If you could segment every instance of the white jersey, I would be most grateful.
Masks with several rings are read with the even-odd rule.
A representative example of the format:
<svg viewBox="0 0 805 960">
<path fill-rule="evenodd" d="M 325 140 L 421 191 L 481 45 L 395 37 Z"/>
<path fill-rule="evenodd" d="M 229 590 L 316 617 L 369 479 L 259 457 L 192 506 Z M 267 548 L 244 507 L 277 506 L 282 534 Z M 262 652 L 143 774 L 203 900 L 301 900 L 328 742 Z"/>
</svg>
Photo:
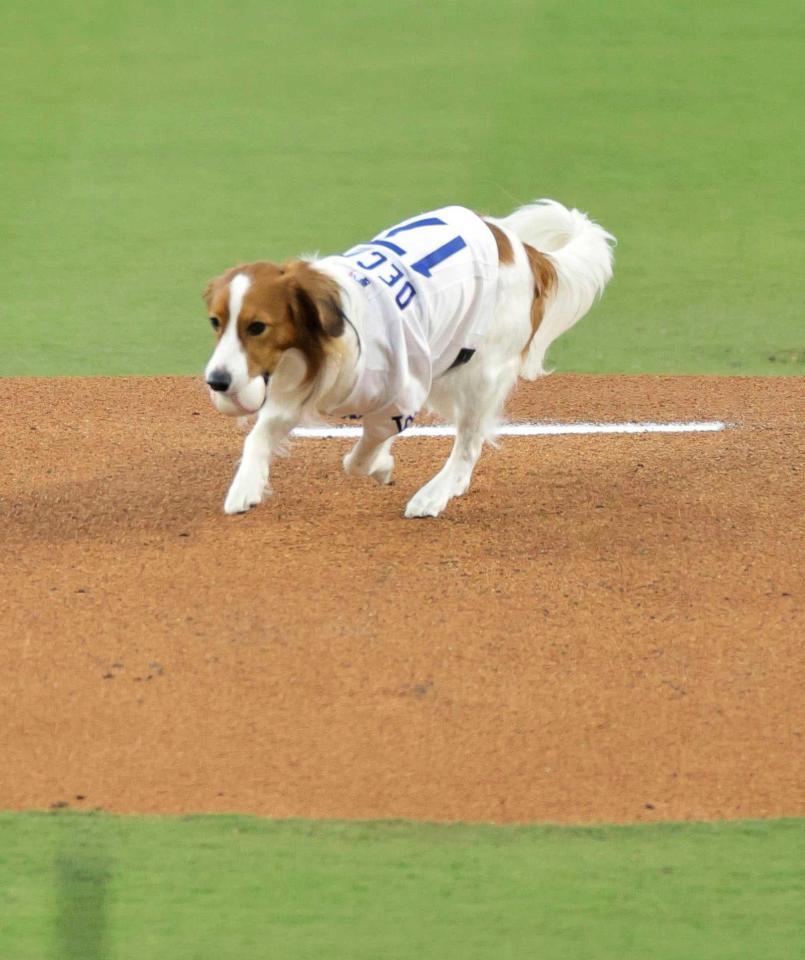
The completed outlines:
<svg viewBox="0 0 805 960">
<path fill-rule="evenodd" d="M 498 252 L 492 232 L 477 214 L 463 207 L 452 206 L 419 215 L 344 253 L 320 262 L 343 278 L 346 273 L 365 302 L 361 321 L 355 326 L 360 342 L 357 382 L 344 403 L 330 413 L 347 417 L 361 417 L 375 435 L 392 435 L 409 427 L 428 396 L 433 379 L 470 358 L 488 328 L 494 309 L 498 270 Z"/>
</svg>

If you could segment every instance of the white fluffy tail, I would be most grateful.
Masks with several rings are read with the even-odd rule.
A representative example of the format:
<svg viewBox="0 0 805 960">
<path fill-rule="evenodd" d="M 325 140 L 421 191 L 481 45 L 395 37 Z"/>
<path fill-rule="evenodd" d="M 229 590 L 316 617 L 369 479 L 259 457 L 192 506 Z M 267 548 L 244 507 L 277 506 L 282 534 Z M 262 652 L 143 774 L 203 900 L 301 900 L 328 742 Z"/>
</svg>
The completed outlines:
<svg viewBox="0 0 805 960">
<path fill-rule="evenodd" d="M 548 346 L 587 313 L 596 298 L 600 296 L 612 275 L 614 236 L 576 209 L 569 210 L 556 201 L 541 200 L 519 209 L 499 222 L 522 240 L 548 256 L 556 269 L 558 284 L 546 299 L 544 316 L 524 358 L 520 375 L 531 380 L 545 374 L 543 363 Z"/>
</svg>

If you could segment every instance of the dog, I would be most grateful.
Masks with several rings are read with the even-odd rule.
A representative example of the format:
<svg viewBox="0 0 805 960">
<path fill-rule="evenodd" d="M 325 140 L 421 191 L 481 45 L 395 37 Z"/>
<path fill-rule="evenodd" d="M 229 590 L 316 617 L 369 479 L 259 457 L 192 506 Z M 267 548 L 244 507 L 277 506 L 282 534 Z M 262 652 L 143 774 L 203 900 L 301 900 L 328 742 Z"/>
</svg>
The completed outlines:
<svg viewBox="0 0 805 960">
<path fill-rule="evenodd" d="M 405 517 L 437 517 L 452 498 L 466 493 L 484 442 L 492 441 L 505 402 L 520 376 L 531 381 L 544 374 L 544 358 L 549 345 L 585 315 L 612 276 L 614 237 L 584 214 L 549 199 L 525 205 L 504 218 L 485 217 L 456 205 L 417 215 L 338 255 L 274 263 L 256 262 L 234 267 L 208 283 L 203 294 L 217 342 L 204 374 L 211 398 L 220 410 L 234 414 L 258 413 L 224 503 L 226 514 L 240 514 L 259 504 L 269 491 L 269 465 L 295 426 L 312 415 L 334 415 L 362 421 L 362 436 L 343 460 L 345 472 L 389 485 L 394 470 L 391 444 L 425 408 L 456 424 L 455 444 L 443 468 L 407 502 Z"/>
</svg>

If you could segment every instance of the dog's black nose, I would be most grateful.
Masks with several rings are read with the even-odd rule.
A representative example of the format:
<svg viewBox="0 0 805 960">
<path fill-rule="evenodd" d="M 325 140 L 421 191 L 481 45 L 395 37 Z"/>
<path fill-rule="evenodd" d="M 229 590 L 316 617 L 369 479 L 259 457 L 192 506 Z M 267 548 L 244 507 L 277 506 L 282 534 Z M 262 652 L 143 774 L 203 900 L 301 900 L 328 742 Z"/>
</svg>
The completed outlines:
<svg viewBox="0 0 805 960">
<path fill-rule="evenodd" d="M 219 392 L 224 392 L 229 389 L 231 382 L 231 376 L 227 371 L 220 369 L 214 369 L 209 375 L 206 380 L 207 385 L 213 390 Z"/>
</svg>

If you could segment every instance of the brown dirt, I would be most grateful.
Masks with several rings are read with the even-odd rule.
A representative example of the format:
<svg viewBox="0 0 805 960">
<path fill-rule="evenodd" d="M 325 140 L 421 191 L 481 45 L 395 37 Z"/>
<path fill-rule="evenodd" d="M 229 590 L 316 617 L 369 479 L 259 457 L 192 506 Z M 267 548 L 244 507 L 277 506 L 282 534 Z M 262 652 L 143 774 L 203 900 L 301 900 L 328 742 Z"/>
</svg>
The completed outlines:
<svg viewBox="0 0 805 960">
<path fill-rule="evenodd" d="M 39 808 L 57 804 L 131 812 L 240 811 L 276 816 L 574 822 L 805 815 L 802 576 L 803 380 L 558 376 L 520 389 L 511 416 L 547 419 L 724 418 L 737 427 L 719 435 L 515 438 L 483 456 L 472 491 L 437 521 L 404 521 L 405 499 L 440 465 L 450 441 L 414 438 L 397 443 L 398 484 L 388 490 L 347 478 L 339 470 L 344 441 L 300 441 L 274 471 L 275 497 L 247 516 L 227 519 L 219 510 L 242 439 L 234 424 L 211 411 L 199 382 L 180 378 L 0 381 L 2 568 L 0 672 L 0 808 Z"/>
</svg>

